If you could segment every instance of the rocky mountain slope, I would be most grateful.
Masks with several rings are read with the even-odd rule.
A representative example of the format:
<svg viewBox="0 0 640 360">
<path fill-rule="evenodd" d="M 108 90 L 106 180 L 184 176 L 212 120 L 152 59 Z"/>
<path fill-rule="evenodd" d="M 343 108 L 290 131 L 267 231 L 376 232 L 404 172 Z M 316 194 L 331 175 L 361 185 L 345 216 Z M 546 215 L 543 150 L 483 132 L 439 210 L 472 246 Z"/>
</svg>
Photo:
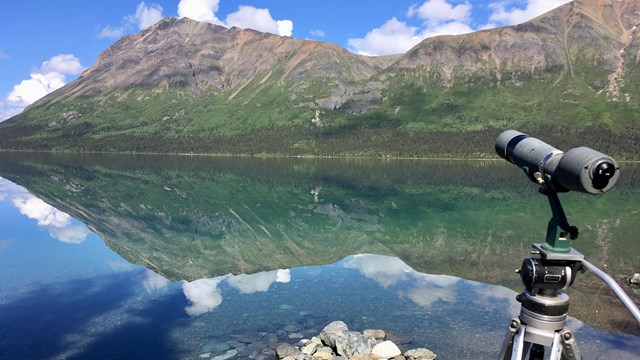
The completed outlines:
<svg viewBox="0 0 640 360">
<path fill-rule="evenodd" d="M 517 127 L 562 147 L 581 143 L 628 158 L 640 158 L 640 152 L 634 145 L 638 139 L 640 35 L 640 2 L 633 0 L 577 0 L 523 24 L 464 35 L 429 38 L 403 55 L 387 57 L 361 57 L 333 44 L 289 38 L 235 28 L 229 29 L 188 19 L 167 18 L 140 33 L 123 38 L 100 55 L 94 65 L 73 82 L 33 104 L 27 111 L 0 125 L 1 148 L 220 153 L 264 153 L 293 155 L 472 156 L 490 155 L 494 136 L 505 127 Z"/>
</svg>

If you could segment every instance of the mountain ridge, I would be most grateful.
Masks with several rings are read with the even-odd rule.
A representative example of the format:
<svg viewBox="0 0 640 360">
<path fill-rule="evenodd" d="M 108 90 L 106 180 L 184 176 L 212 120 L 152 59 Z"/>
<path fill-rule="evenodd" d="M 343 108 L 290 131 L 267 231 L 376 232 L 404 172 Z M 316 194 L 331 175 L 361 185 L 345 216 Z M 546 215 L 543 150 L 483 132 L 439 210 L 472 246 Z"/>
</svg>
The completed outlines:
<svg viewBox="0 0 640 360">
<path fill-rule="evenodd" d="M 21 114 L 0 124 L 1 148 L 50 150 L 227 153 L 236 154 L 408 156 L 491 156 L 490 146 L 496 133 L 507 127 L 517 127 L 568 145 L 587 140 L 587 146 L 600 146 L 626 158 L 640 158 L 640 153 L 631 144 L 639 139 L 636 116 L 639 110 L 640 42 L 640 3 L 632 0 L 576 0 L 522 24 L 455 36 L 440 36 L 426 39 L 403 55 L 380 57 L 356 55 L 335 44 L 277 36 L 248 29 L 226 28 L 189 19 L 166 18 L 139 33 L 124 37 L 103 52 L 79 78 L 33 104 Z M 459 135 L 466 145 L 458 149 L 441 137 Z M 611 137 L 622 137 L 618 144 L 608 144 Z"/>
</svg>

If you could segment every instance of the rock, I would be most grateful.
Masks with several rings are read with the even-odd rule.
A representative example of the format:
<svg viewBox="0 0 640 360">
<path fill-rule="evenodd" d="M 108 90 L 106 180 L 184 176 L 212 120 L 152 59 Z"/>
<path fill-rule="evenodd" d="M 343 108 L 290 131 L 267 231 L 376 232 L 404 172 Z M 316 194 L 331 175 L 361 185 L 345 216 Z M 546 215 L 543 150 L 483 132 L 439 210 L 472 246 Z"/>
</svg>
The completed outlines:
<svg viewBox="0 0 640 360">
<path fill-rule="evenodd" d="M 279 345 L 276 349 L 276 353 L 278 357 L 278 358 L 283 359 L 289 356 L 291 356 L 295 357 L 301 354 L 301 351 L 293 345 L 284 343 L 286 344 L 284 344 Z"/>
<path fill-rule="evenodd" d="M 340 321 L 334 321 L 328 325 L 322 330 L 320 334 L 320 338 L 324 344 L 333 348 L 335 347 L 335 335 L 340 332 L 349 330 L 347 326 L 344 322 Z"/>
<path fill-rule="evenodd" d="M 410 350 L 405 353 L 407 360 L 432 360 L 436 358 L 435 354 L 429 350 L 424 348 L 420 348 L 416 349 Z"/>
<path fill-rule="evenodd" d="M 262 336 L 260 334 L 256 333 L 247 333 L 243 334 L 239 334 L 233 335 L 231 336 L 237 341 L 246 344 L 254 343 L 255 342 L 261 340 Z"/>
<path fill-rule="evenodd" d="M 302 327 L 296 324 L 289 324 L 284 327 L 284 330 L 290 333 L 298 332 L 302 330 Z"/>
<path fill-rule="evenodd" d="M 361 333 L 353 331 L 342 331 L 344 332 L 339 332 L 334 335 L 335 343 L 335 350 L 338 355 L 343 355 L 349 357 L 356 354 L 360 354 L 367 353 L 371 351 L 371 346 Z"/>
<path fill-rule="evenodd" d="M 367 329 L 368 330 L 364 330 L 363 334 L 367 339 L 384 340 L 385 340 L 386 335 L 385 331 L 381 330 L 377 330 Z"/>
<path fill-rule="evenodd" d="M 364 353 L 362 354 L 357 354 L 350 358 L 350 360 L 383 360 L 386 358 L 381 357 L 378 355 L 371 353 Z"/>
<path fill-rule="evenodd" d="M 640 273 L 635 273 L 629 280 L 631 284 L 636 285 L 640 285 Z"/>
<path fill-rule="evenodd" d="M 330 347 L 325 346 L 321 346 L 317 348 L 315 354 L 320 353 L 327 353 L 332 355 L 336 355 L 335 354 L 332 348 Z"/>
<path fill-rule="evenodd" d="M 388 359 L 402 354 L 401 350 L 391 341 L 384 341 L 374 346 L 371 352 L 374 354 L 378 355 L 382 358 Z"/>
<path fill-rule="evenodd" d="M 354 355 L 348 360 L 385 360 L 385 358 L 383 358 L 375 354 L 369 353 L 363 353 L 365 354 L 360 354 Z"/>
<path fill-rule="evenodd" d="M 217 342 L 206 343 L 202 348 L 202 352 L 205 353 L 216 353 L 220 354 L 225 352 L 229 350 L 230 348 L 229 344 L 225 343 Z"/>
<path fill-rule="evenodd" d="M 316 360 L 333 360 L 335 359 L 333 355 L 329 353 L 324 353 L 320 352 L 322 353 L 314 353 L 312 357 Z"/>
<path fill-rule="evenodd" d="M 234 349 L 227 351 L 224 355 L 220 355 L 212 358 L 212 360 L 226 360 L 235 357 L 238 353 L 238 351 Z"/>
<path fill-rule="evenodd" d="M 308 355 L 312 355 L 316 350 L 318 346 L 318 344 L 311 342 L 308 343 L 308 344 L 304 346 L 301 350 L 302 353 Z"/>
</svg>

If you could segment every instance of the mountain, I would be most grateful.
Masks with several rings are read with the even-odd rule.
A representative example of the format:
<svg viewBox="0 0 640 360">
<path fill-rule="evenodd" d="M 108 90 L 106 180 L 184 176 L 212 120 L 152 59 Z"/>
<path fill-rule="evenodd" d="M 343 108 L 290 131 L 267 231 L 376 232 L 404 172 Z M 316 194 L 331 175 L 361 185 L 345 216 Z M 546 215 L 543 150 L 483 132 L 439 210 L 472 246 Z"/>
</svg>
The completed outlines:
<svg viewBox="0 0 640 360">
<path fill-rule="evenodd" d="M 505 128 L 518 128 L 562 148 L 582 144 L 627 159 L 640 159 L 638 119 L 640 108 L 640 46 L 640 2 L 633 0 L 577 0 L 523 24 L 456 36 L 443 36 L 426 39 L 404 55 L 366 58 L 332 44 L 277 36 L 246 29 L 228 28 L 186 19 L 166 18 L 140 33 L 124 37 L 100 55 L 95 64 L 74 81 L 30 106 L 21 114 L 0 124 L 1 149 L 31 149 L 303 155 L 443 156 L 493 156 L 494 137 Z"/>
</svg>

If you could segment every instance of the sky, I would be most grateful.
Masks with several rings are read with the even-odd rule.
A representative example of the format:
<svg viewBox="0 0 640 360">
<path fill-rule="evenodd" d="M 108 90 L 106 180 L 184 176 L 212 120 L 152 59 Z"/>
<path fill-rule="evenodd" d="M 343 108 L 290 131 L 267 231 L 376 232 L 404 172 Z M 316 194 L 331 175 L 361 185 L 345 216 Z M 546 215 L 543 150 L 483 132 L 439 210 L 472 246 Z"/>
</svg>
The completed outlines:
<svg viewBox="0 0 640 360">
<path fill-rule="evenodd" d="M 570 1 L 568 0 L 147 0 L 114 0 L 104 1 L 71 0 L 59 1 L 23 0 L 4 2 L 0 14 L 0 121 L 6 120 L 43 96 L 63 86 L 76 78 L 95 61 L 98 56 L 121 37 L 141 31 L 167 16 L 186 17 L 227 27 L 249 28 L 284 36 L 335 43 L 355 53 L 366 55 L 402 54 L 426 38 L 439 35 L 453 35 L 522 23 Z"/>
</svg>

